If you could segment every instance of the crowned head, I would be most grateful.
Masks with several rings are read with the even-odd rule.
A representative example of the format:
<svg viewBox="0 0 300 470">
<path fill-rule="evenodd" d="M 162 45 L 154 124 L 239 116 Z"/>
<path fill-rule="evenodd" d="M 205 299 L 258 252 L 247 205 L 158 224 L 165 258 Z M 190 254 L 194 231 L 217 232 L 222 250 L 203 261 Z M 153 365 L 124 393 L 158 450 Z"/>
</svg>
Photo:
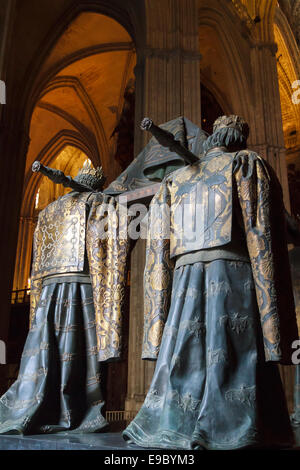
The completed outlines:
<svg viewBox="0 0 300 470">
<path fill-rule="evenodd" d="M 106 179 L 103 173 L 102 167 L 93 168 L 90 160 L 86 160 L 74 180 L 90 188 L 95 191 L 102 189 Z"/>
<path fill-rule="evenodd" d="M 205 141 L 203 146 L 206 151 L 212 148 L 217 147 L 224 147 L 228 149 L 228 151 L 234 151 L 238 150 L 245 149 L 247 145 L 247 140 L 249 133 L 249 127 L 247 123 L 244 119 L 239 116 L 235 115 L 224 115 L 217 118 L 214 123 L 213 128 L 213 132 L 211 136 Z"/>
<path fill-rule="evenodd" d="M 235 129 L 236 130 L 243 135 L 243 136 L 247 141 L 247 139 L 249 135 L 249 127 L 247 123 L 244 119 L 237 115 L 230 115 L 228 116 L 224 115 L 219 117 L 215 120 L 215 121 L 213 125 L 213 133 L 217 132 L 222 129 L 227 128 Z"/>
</svg>

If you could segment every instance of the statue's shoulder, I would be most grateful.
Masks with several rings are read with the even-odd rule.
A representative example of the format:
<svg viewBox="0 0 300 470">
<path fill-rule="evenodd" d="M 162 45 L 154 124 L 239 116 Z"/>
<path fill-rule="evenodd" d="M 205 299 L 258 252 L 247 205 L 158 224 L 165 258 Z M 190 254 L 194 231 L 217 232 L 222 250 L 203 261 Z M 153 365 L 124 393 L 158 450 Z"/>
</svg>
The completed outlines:
<svg viewBox="0 0 300 470">
<path fill-rule="evenodd" d="M 234 161 L 249 162 L 258 162 L 267 163 L 265 159 L 262 157 L 256 152 L 250 149 L 242 149 L 244 150 L 237 151 L 234 156 Z"/>
<path fill-rule="evenodd" d="M 237 152 L 236 153 L 233 160 L 234 164 L 234 169 L 237 169 L 238 167 L 245 166 L 253 168 L 258 165 L 263 167 L 268 170 L 269 170 L 270 166 L 268 162 L 256 152 L 250 149 L 245 149 Z"/>
<path fill-rule="evenodd" d="M 45 217 L 49 218 L 55 216 L 74 213 L 82 207 L 84 208 L 86 203 L 89 201 L 90 197 L 94 193 L 90 192 L 83 192 L 71 191 L 71 192 L 59 197 L 55 200 L 46 206 L 39 214 L 39 220 Z"/>
<path fill-rule="evenodd" d="M 278 179 L 275 171 L 272 167 L 269 162 L 262 157 L 256 152 L 249 149 L 245 149 L 236 153 L 234 160 L 233 170 L 234 174 L 237 170 L 241 170 L 241 174 L 248 177 L 248 178 L 257 174 L 258 169 L 260 169 L 259 172 L 261 178 L 264 178 L 274 183 L 278 184 Z"/>
<path fill-rule="evenodd" d="M 169 184 L 175 181 L 184 179 L 184 178 L 189 176 L 193 173 L 195 172 L 195 168 L 200 166 L 200 159 L 199 162 L 194 163 L 190 165 L 187 165 L 174 171 L 166 176 L 163 180 L 162 182 L 168 184 Z"/>
</svg>

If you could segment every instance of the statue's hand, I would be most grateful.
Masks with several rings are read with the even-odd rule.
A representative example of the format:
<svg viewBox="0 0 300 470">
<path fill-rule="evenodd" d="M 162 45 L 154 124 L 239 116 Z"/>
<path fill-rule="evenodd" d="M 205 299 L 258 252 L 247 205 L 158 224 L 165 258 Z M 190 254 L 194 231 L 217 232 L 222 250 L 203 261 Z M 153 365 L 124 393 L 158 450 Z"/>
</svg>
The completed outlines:
<svg viewBox="0 0 300 470">
<path fill-rule="evenodd" d="M 32 165 L 32 171 L 35 172 L 39 172 L 41 167 L 41 163 L 39 161 L 35 161 Z"/>
<path fill-rule="evenodd" d="M 146 117 L 141 121 L 140 127 L 142 130 L 146 130 L 148 131 L 151 127 L 153 125 L 153 121 L 150 118 Z"/>
</svg>

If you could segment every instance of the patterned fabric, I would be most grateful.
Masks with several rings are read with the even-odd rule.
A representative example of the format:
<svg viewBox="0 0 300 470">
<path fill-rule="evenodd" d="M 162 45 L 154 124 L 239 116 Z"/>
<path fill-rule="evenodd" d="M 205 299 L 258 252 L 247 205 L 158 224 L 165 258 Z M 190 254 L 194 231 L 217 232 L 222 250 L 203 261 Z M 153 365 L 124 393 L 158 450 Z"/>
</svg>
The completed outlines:
<svg viewBox="0 0 300 470">
<path fill-rule="evenodd" d="M 120 358 L 122 353 L 122 310 L 125 292 L 127 268 L 127 257 L 129 250 L 129 241 L 127 237 L 127 215 L 123 214 L 114 198 L 105 196 L 104 200 L 100 197 L 93 202 L 88 220 L 87 239 L 87 249 L 90 273 L 92 282 L 95 311 L 98 357 L 98 361 L 106 361 Z M 107 224 L 106 236 L 103 240 L 100 234 L 103 233 L 103 228 Z M 107 209 L 108 216 L 105 215 Z"/>
<path fill-rule="evenodd" d="M 42 279 L 33 279 L 31 280 L 30 299 L 30 310 L 29 325 L 30 327 L 33 323 L 35 317 L 36 311 L 39 301 L 42 290 Z"/>
<path fill-rule="evenodd" d="M 225 245 L 231 241 L 232 215 L 232 163 L 235 154 L 230 153 L 221 155 L 216 156 L 209 154 L 201 158 L 200 162 L 189 166 L 174 173 L 165 180 L 171 197 L 170 212 L 170 258 L 193 251 Z"/>
<path fill-rule="evenodd" d="M 162 334 L 170 303 L 174 262 L 170 258 L 170 249 L 168 208 L 170 203 L 170 197 L 165 186 L 162 184 L 161 191 L 154 198 L 155 200 L 150 205 L 149 211 L 150 229 L 147 234 L 146 257 L 146 262 L 144 278 L 144 308 L 145 312 L 144 323 L 144 332 L 142 358 L 147 359 L 157 358 L 159 350 Z"/>
<path fill-rule="evenodd" d="M 23 353 L 17 380 L 0 399 L 0 433 L 31 434 L 65 432 L 79 433 L 98 432 L 108 424 L 102 415 L 104 403 L 101 392 L 101 370 L 97 357 L 97 352 L 93 296 L 91 284 L 70 283 L 50 284 L 43 287 L 35 317 L 28 334 Z"/>
<path fill-rule="evenodd" d="M 35 232 L 34 257 L 32 279 L 30 321 L 32 325 L 41 292 L 41 276 L 69 272 L 82 272 L 87 265 L 85 257 L 87 251 L 89 269 L 92 283 L 95 309 L 98 356 L 99 361 L 106 361 L 111 359 L 120 358 L 122 347 L 122 311 L 126 280 L 127 257 L 129 249 L 129 242 L 127 236 L 126 216 L 122 214 L 114 197 L 99 193 L 70 193 L 51 204 L 39 215 L 39 222 Z M 88 218 L 86 214 L 88 208 L 89 212 Z"/>
<path fill-rule="evenodd" d="M 294 247 L 290 252 L 289 250 L 289 255 L 293 285 L 293 289 L 296 308 L 298 328 L 300 333 L 300 247 Z M 300 363 L 295 368 L 294 398 L 294 411 L 291 417 L 293 426 L 300 427 Z M 299 361 L 300 355 L 297 352 L 297 358 Z"/>
<path fill-rule="evenodd" d="M 275 364 L 265 362 L 261 330 L 250 263 L 224 260 L 217 260 L 211 262 L 182 266 L 175 270 L 170 311 L 163 333 L 157 364 L 147 397 L 138 414 L 123 433 L 125 439 L 143 447 L 186 449 L 230 449 L 259 444 L 287 444 L 292 442 L 292 433 L 278 370 Z"/>
<path fill-rule="evenodd" d="M 38 279 L 53 274 L 69 272 L 79 272 L 84 270 L 85 240 L 86 214 L 86 202 L 88 198 L 92 193 L 79 193 L 73 192 L 57 199 L 46 207 L 39 215 L 37 226 L 34 233 L 32 279 Z"/>
<path fill-rule="evenodd" d="M 254 153 L 243 151 L 238 154 L 235 162 L 234 173 L 238 196 L 243 216 L 249 254 L 251 261 L 264 340 L 265 357 L 267 361 L 279 361 L 284 364 L 291 364 L 293 350 L 292 343 L 298 336 L 291 277 L 288 254 L 285 224 L 284 209 L 281 187 L 272 168 L 261 158 Z"/>
<path fill-rule="evenodd" d="M 295 373 L 294 394 L 294 412 L 291 417 L 292 422 L 293 426 L 300 427 L 300 365 L 297 365 L 296 368 Z"/>
<path fill-rule="evenodd" d="M 150 219 L 145 272 L 145 325 L 143 351 L 143 358 L 155 359 L 158 353 L 161 335 L 168 312 L 168 297 L 172 287 L 172 266 L 171 259 L 182 252 L 221 246 L 231 241 L 233 196 L 237 199 L 242 215 L 255 283 L 257 300 L 264 337 L 265 357 L 267 361 L 279 361 L 284 364 L 291 364 L 292 351 L 291 345 L 298 336 L 293 298 L 286 240 L 284 228 L 285 224 L 281 189 L 278 180 L 270 167 L 255 153 L 245 150 L 235 154 L 218 152 L 203 158 L 200 162 L 175 172 L 165 179 L 150 205 Z M 195 244 L 183 243 L 185 239 L 181 235 L 181 226 L 185 230 L 187 223 L 179 226 L 174 213 L 180 206 L 184 206 L 189 201 L 195 214 L 200 214 L 200 227 L 194 232 L 201 235 Z M 165 235 L 169 230 L 169 241 Z M 204 178 L 203 189 L 201 178 Z"/>
</svg>

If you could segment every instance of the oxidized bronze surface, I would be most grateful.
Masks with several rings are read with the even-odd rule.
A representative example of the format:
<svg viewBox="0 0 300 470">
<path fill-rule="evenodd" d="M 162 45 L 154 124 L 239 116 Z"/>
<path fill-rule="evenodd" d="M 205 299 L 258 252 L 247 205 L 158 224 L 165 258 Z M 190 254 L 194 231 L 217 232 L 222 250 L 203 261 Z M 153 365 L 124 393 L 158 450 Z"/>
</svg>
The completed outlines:
<svg viewBox="0 0 300 470">
<path fill-rule="evenodd" d="M 34 236 L 34 255 L 32 275 L 33 280 L 53 274 L 68 272 L 79 272 L 83 270 L 84 266 L 85 236 L 86 214 L 85 203 L 88 196 L 86 192 L 83 194 L 67 195 L 62 197 L 55 201 L 40 213 L 38 222 Z"/>
<path fill-rule="evenodd" d="M 220 154 L 211 159 L 204 158 L 201 162 L 177 171 L 165 180 L 150 206 L 150 230 L 148 239 L 144 284 L 145 298 L 145 314 L 143 352 L 143 358 L 157 358 L 165 322 L 168 314 L 172 282 L 173 258 L 182 253 L 224 245 L 231 241 L 232 209 L 232 184 L 236 185 L 247 241 L 247 246 L 251 263 L 264 342 L 265 356 L 266 361 L 278 361 L 288 365 L 291 360 L 291 345 L 298 336 L 291 286 L 286 243 L 284 236 L 284 218 L 282 198 L 276 177 L 271 171 L 265 161 L 253 152 L 245 150 L 234 154 Z M 186 224 L 178 224 L 173 214 L 179 206 L 188 203 L 192 221 L 197 212 L 202 231 L 196 230 L 197 239 L 193 246 L 185 237 Z M 171 208 L 171 217 L 168 217 L 168 208 Z M 204 211 L 199 210 L 203 203 Z"/>
</svg>

